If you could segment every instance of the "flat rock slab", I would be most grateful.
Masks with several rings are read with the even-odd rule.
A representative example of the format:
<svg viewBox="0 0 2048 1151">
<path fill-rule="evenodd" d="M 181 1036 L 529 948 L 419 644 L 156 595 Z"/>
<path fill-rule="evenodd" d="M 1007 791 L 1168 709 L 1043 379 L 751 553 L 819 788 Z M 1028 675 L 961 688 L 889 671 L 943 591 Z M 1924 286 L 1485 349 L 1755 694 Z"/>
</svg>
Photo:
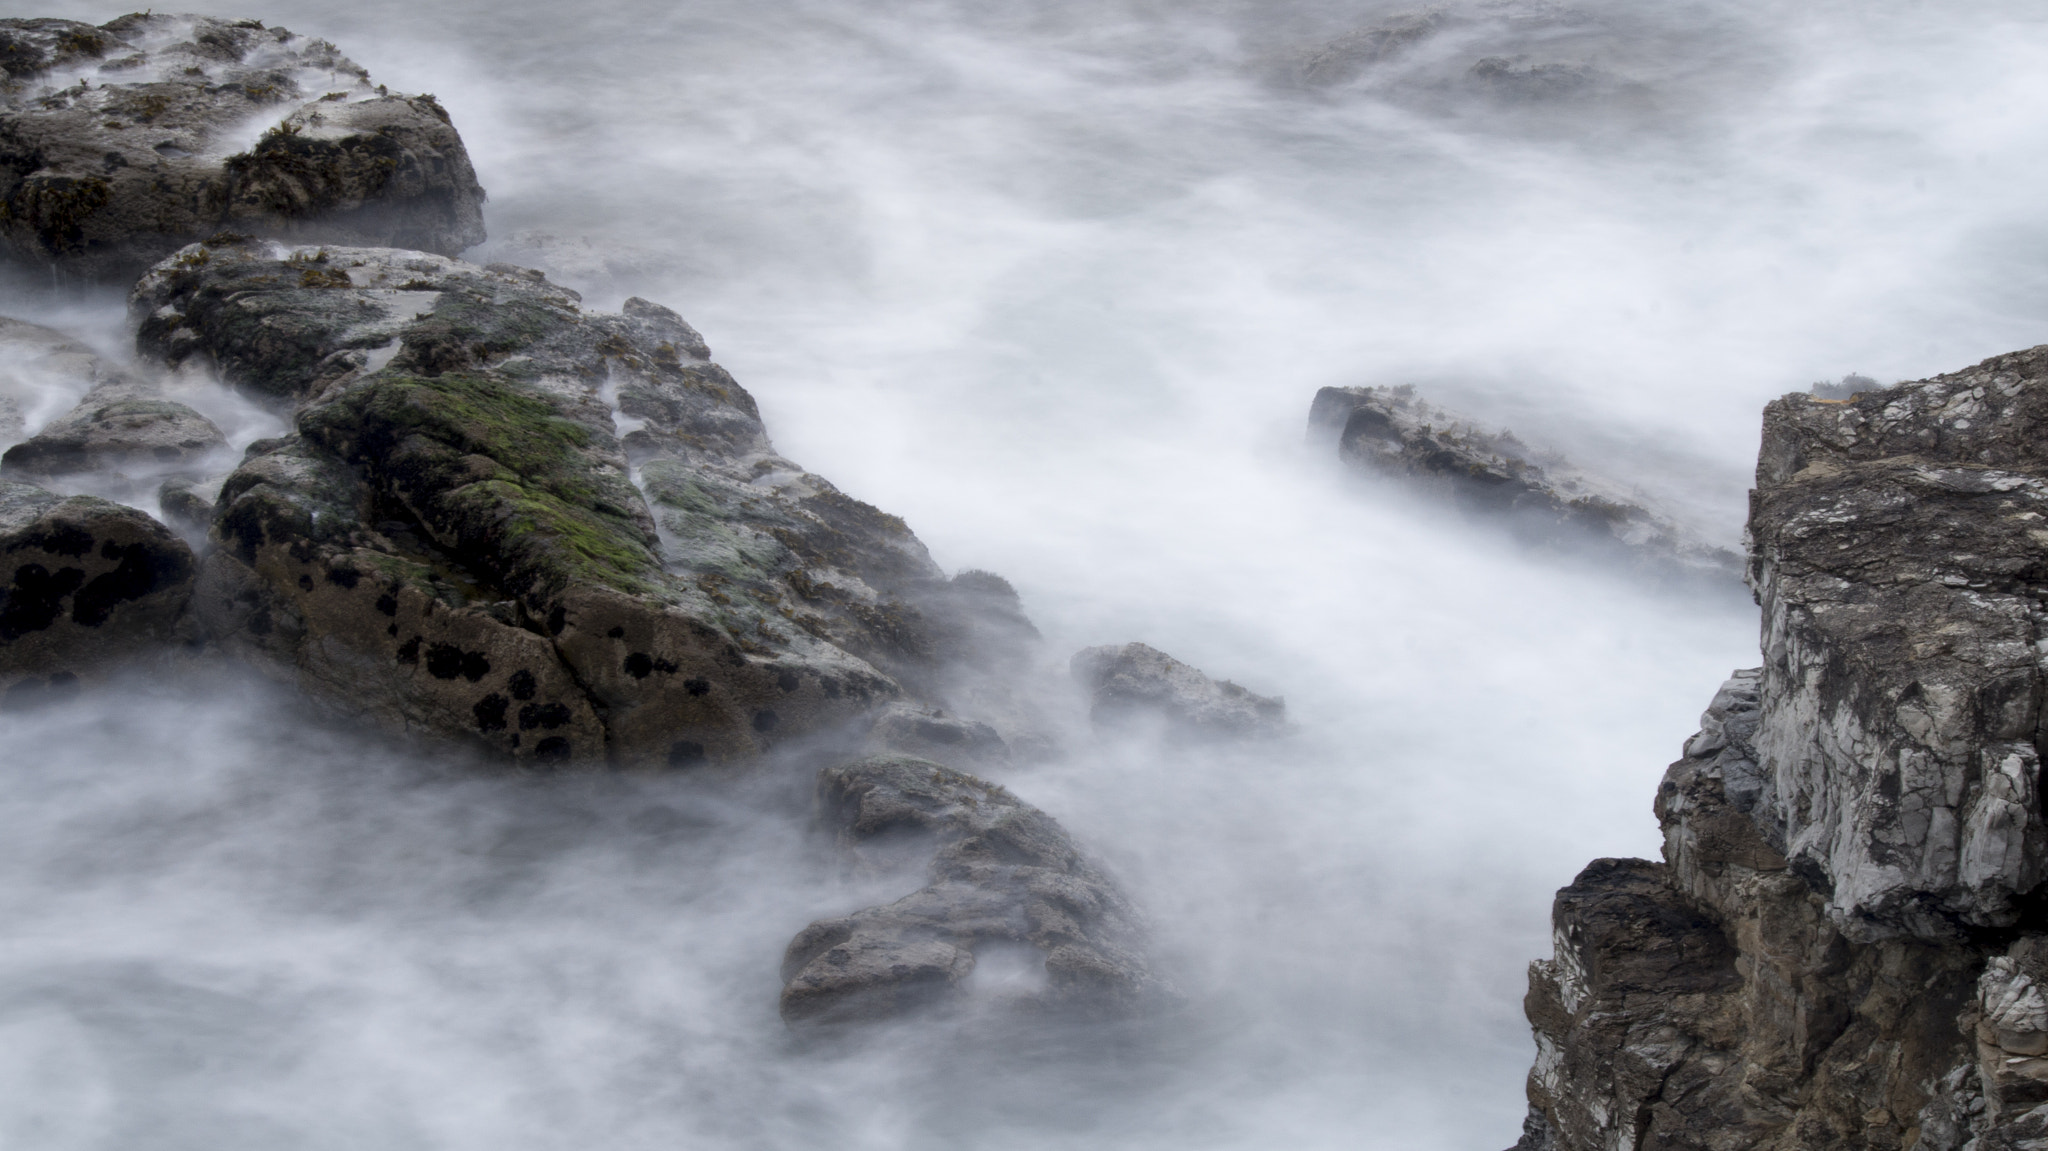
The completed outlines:
<svg viewBox="0 0 2048 1151">
<path fill-rule="evenodd" d="M 21 702 L 77 683 L 81 677 L 135 655 L 189 639 L 185 616 L 196 566 L 189 548 L 159 523 L 139 511 L 92 497 L 63 497 L 29 485 L 0 480 L 0 686 L 9 701 Z"/>
<path fill-rule="evenodd" d="M 840 1024 L 889 1018 L 986 993 L 1016 1005 L 1132 1013 L 1160 991 L 1145 958 L 1138 916 L 1113 883 L 1082 855 L 1055 821 L 998 786 L 926 760 L 883 755 L 824 770 L 818 778 L 818 804 L 823 821 L 851 851 L 913 837 L 930 841 L 929 885 L 893 903 L 814 923 L 793 938 L 783 962 L 782 1016 L 793 1025 Z M 976 987 L 974 973 L 995 953 L 1017 969 L 1004 987 Z"/>
<path fill-rule="evenodd" d="M 223 230 L 317 241 L 388 244 L 452 254 L 483 241 L 482 190 L 448 113 L 430 97 L 391 94 L 331 44 L 249 20 L 232 21 L 200 16 L 137 14 L 99 25 L 52 19 L 0 19 L 0 237 L 12 259 L 86 279 L 126 282 L 174 249 Z"/>
</svg>

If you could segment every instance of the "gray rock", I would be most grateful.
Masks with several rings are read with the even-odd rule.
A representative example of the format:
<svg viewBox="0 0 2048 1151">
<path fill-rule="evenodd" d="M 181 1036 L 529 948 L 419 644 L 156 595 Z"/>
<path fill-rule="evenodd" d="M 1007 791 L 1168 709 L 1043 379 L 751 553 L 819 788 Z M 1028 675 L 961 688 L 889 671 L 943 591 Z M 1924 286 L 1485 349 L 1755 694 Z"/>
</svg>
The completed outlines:
<svg viewBox="0 0 2048 1151">
<path fill-rule="evenodd" d="M 0 234 L 14 259 L 88 279 L 126 281 L 173 250 L 224 229 L 319 242 L 397 245 L 453 254 L 484 239 L 481 189 L 449 115 L 432 97 L 391 95 L 331 44 L 249 20 L 231 21 L 202 16 L 137 14 L 99 26 L 51 19 L 0 19 Z M 253 144 L 247 134 L 267 124 Z"/>
<path fill-rule="evenodd" d="M 226 477 L 220 476 L 205 480 L 176 477 L 166 481 L 159 487 L 158 498 L 163 517 L 173 528 L 182 532 L 190 532 L 203 539 L 212 525 L 220 492 Z"/>
<path fill-rule="evenodd" d="M 1231 682 L 1213 680 L 1197 669 L 1143 643 L 1086 648 L 1071 659 L 1072 676 L 1089 692 L 1092 718 L 1098 723 L 1117 724 L 1145 715 L 1164 720 L 1169 732 L 1182 736 L 1231 737 L 1276 735 L 1286 729 L 1284 699 L 1259 696 Z"/>
<path fill-rule="evenodd" d="M 1392 478 L 1451 502 L 1468 514 L 1502 524 L 1526 545 L 1621 559 L 1640 575 L 1663 581 L 1733 583 L 1742 571 L 1742 559 L 1661 511 L 1643 494 L 1575 466 L 1558 454 L 1534 450 L 1509 431 L 1493 432 L 1418 399 L 1412 387 L 1323 388 L 1311 404 L 1310 433 L 1335 436 L 1340 459 L 1365 473 Z"/>
<path fill-rule="evenodd" d="M 231 385 L 297 406 L 294 435 L 256 444 L 220 490 L 196 612 L 227 645 L 287 674 L 318 696 L 396 727 L 465 739 L 519 760 L 676 766 L 749 758 L 787 739 L 847 728 L 901 697 L 941 708 L 952 669 L 985 665 L 992 634 L 1016 635 L 1017 600 L 969 577 L 947 580 L 906 525 L 774 453 L 751 395 L 712 361 L 700 335 L 667 308 L 632 298 L 620 314 L 584 312 L 575 295 L 522 268 L 480 267 L 420 252 L 239 242 L 191 246 L 145 274 L 130 297 L 142 352 L 174 364 L 203 354 Z"/>
<path fill-rule="evenodd" d="M 1009 762 L 1010 749 L 997 731 L 985 722 L 966 720 L 935 707 L 901 702 L 888 705 L 877 714 L 864 748 L 871 755 L 889 755 L 983 765 L 997 765 Z"/>
<path fill-rule="evenodd" d="M 97 388 L 139 386 L 139 380 L 68 336 L 49 328 L 6 317 L 0 317 L 0 442 L 11 444 L 24 436 L 31 418 L 39 425 L 74 405 L 79 398 Z"/>
<path fill-rule="evenodd" d="M 0 474 L 15 479 L 33 481 L 97 472 L 144 478 L 200 468 L 227 448 L 223 434 L 210 420 L 186 405 L 129 386 L 103 386 L 92 391 L 74 410 L 44 426 L 35 436 L 0 453 Z"/>
<path fill-rule="evenodd" d="M 92 497 L 63 497 L 33 486 L 0 480 L 0 687 L 11 705 L 79 684 L 80 679 L 134 657 L 191 639 L 186 612 L 192 589 L 194 564 L 189 548 L 158 523 L 139 511 Z"/>
<path fill-rule="evenodd" d="M 1139 917 L 1111 881 L 1077 851 L 1057 822 L 999 787 L 923 759 L 877 756 L 820 772 L 817 799 L 823 821 L 851 851 L 903 849 L 905 839 L 930 845 L 929 885 L 893 903 L 810 924 L 791 941 L 784 958 L 781 1014 L 792 1025 L 837 1024 L 894 1017 L 926 1007 L 980 1000 L 997 1004 L 1124 1014 L 1139 1010 L 1161 991 L 1146 963 Z M 977 973 L 1000 957 L 1009 967 L 1007 985 L 977 986 Z"/>
</svg>

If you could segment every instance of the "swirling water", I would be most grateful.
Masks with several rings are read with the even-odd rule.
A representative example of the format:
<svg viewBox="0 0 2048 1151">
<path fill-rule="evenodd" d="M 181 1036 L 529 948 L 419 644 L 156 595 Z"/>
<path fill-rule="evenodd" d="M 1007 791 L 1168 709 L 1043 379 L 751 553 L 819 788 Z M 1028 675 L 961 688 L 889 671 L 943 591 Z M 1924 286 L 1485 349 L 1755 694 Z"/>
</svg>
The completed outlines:
<svg viewBox="0 0 2048 1151">
<path fill-rule="evenodd" d="M 806 921 L 894 895 L 905 876 L 848 877 L 807 836 L 802 770 L 791 764 L 740 776 L 537 781 L 470 775 L 337 725 L 249 678 L 138 684 L 67 707 L 1 718 L 8 775 L 0 800 L 0 1146 L 29 1148 L 1274 1147 L 1498 1148 L 1514 1140 L 1530 1046 L 1518 1009 L 1524 963 L 1548 951 L 1548 896 L 1593 856 L 1654 854 L 1653 784 L 1725 672 L 1755 662 L 1755 613 L 1737 598 L 1662 594 L 1614 573 L 1530 555 L 1426 502 L 1348 482 L 1301 431 L 1317 386 L 1404 382 L 1629 479 L 1734 543 L 1763 401 L 1823 377 L 1915 378 L 2043 339 L 2048 25 L 2023 3 L 1471 5 L 1441 43 L 1324 88 L 1288 82 L 1302 53 L 1395 12 L 1372 4 L 771 0 L 555 5 L 201 5 L 329 37 L 395 89 L 436 92 L 466 136 L 490 196 L 488 257 L 543 263 L 600 307 L 637 293 L 677 307 L 756 396 L 781 451 L 910 522 L 946 568 L 994 568 L 1018 585 L 1055 658 L 1086 644 L 1140 639 L 1287 701 L 1298 732 L 1277 745 L 1196 749 L 1070 738 L 1065 756 L 1002 776 L 1101 855 L 1145 907 L 1186 1008 L 1150 1026 L 917 1023 L 822 1047 L 786 1036 L 773 1010 L 780 947 Z M 1447 59 L 1492 36 L 1509 56 L 1588 61 L 1593 91 L 1531 104 L 1477 92 Z M 120 347 L 119 302 L 13 288 L 0 307 Z M 39 13 L 105 21 L 117 11 L 67 1 Z"/>
</svg>

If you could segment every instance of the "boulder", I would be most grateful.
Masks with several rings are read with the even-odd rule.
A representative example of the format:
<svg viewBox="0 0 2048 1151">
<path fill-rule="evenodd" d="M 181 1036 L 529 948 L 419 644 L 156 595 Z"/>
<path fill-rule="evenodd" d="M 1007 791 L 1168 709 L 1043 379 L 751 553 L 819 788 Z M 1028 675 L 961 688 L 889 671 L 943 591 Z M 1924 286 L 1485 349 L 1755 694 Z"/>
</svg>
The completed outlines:
<svg viewBox="0 0 2048 1151">
<path fill-rule="evenodd" d="M 190 639 L 186 610 L 192 592 L 195 564 L 188 546 L 140 511 L 92 497 L 63 497 L 30 485 L 0 480 L 0 690 L 11 705 L 76 685 L 82 678 L 136 656 Z"/>
<path fill-rule="evenodd" d="M 0 235 L 13 259 L 85 279 L 126 282 L 173 250 L 224 229 L 311 241 L 394 245 L 452 254 L 484 240 L 481 189 L 449 115 L 432 97 L 391 94 L 331 44 L 249 20 L 232 21 L 192 15 L 135 14 L 99 26 L 57 19 L 0 19 Z"/>
<path fill-rule="evenodd" d="M 1659 580 L 1732 586 L 1742 571 L 1742 559 L 1657 509 L 1645 495 L 1575 466 L 1559 454 L 1532 449 L 1510 431 L 1490 432 L 1470 421 L 1422 402 L 1409 385 L 1393 387 L 1322 388 L 1313 401 L 1309 421 L 1311 435 L 1335 436 L 1339 458 L 1364 473 L 1391 478 L 1448 501 L 1469 515 L 1505 526 L 1526 545 L 1620 559 L 1639 574 Z"/>
<path fill-rule="evenodd" d="M 7 317 L 0 317 L 0 444 L 13 444 L 26 436 L 28 426 L 39 426 L 73 406 L 79 398 L 97 388 L 136 387 L 141 381 L 59 331 Z"/>
<path fill-rule="evenodd" d="M 1100 724 L 1120 724 L 1142 716 L 1164 721 L 1169 733 L 1181 737 L 1241 737 L 1274 735 L 1286 730 L 1285 705 L 1282 699 L 1259 696 L 1228 680 L 1215 681 L 1195 668 L 1141 642 L 1089 648 L 1076 653 L 1069 664 L 1073 675 L 1089 694 L 1092 719 Z"/>
<path fill-rule="evenodd" d="M 1132 1013 L 1161 991 L 1147 965 L 1137 914 L 1109 879 L 1079 853 L 1056 821 L 997 786 L 926 760 L 885 755 L 821 771 L 817 791 L 821 819 L 850 851 L 926 846 L 931 853 L 927 886 L 892 903 L 813 923 L 793 938 L 783 959 L 782 1017 L 792 1025 L 809 1026 L 878 1020 L 944 1004 L 996 1000 L 1008 1006 Z M 977 981 L 977 970 L 1002 965 L 1002 978 Z"/>
<path fill-rule="evenodd" d="M 463 738 L 515 759 L 675 766 L 752 757 L 782 741 L 842 729 L 899 697 L 941 706 L 950 669 L 984 665 L 988 636 L 1016 634 L 1017 603 L 968 573 L 949 581 L 902 521 L 853 498 L 774 452 L 751 395 L 711 360 L 701 337 L 674 312 L 636 297 L 618 314 L 584 312 L 576 295 L 523 268 L 473 266 L 427 253 L 234 241 L 191 246 L 149 271 L 131 296 L 141 350 L 173 364 L 204 354 L 231 385 L 297 408 L 292 436 L 256 443 L 219 492 L 196 611 L 224 642 L 289 673 L 315 694 L 394 726 Z"/>
<path fill-rule="evenodd" d="M 44 480 L 87 473 L 110 473 L 124 480 L 202 469 L 226 449 L 226 440 L 217 426 L 192 408 L 144 390 L 116 385 L 94 389 L 74 410 L 44 426 L 35 436 L 0 453 L 0 475 L 23 480 Z"/>
</svg>

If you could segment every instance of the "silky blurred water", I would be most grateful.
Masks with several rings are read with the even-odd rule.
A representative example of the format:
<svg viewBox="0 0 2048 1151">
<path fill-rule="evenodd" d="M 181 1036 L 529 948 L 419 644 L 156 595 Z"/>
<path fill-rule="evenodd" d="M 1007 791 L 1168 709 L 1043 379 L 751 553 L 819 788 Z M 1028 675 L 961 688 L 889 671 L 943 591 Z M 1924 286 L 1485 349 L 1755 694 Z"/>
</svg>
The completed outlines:
<svg viewBox="0 0 2048 1151">
<path fill-rule="evenodd" d="M 945 567 L 996 569 L 1017 584 L 1055 662 L 1082 645 L 1140 639 L 1288 703 L 1296 734 L 1276 744 L 1200 749 L 1071 737 L 1063 758 L 1002 772 L 1002 782 L 1059 817 L 1144 904 L 1185 1009 L 1144 1026 L 917 1024 L 822 1048 L 787 1037 L 774 1013 L 779 950 L 804 922 L 907 892 L 910 876 L 850 878 L 808 837 L 803 764 L 734 777 L 538 782 L 476 776 L 336 727 L 250 680 L 141 684 L 67 708 L 0 718 L 10 785 L 0 796 L 0 1148 L 1102 1147 L 1499 1149 L 1515 1139 L 1531 1046 L 1519 1008 L 1525 962 L 1548 953 L 1549 895 L 1594 856 L 1655 854 L 1654 784 L 1726 672 L 1755 662 L 1755 613 L 1740 597 L 1663 594 L 1596 566 L 1531 555 L 1432 504 L 1350 481 L 1301 433 L 1318 386 L 1400 383 L 1635 483 L 1734 545 L 1764 401 L 1851 370 L 1888 381 L 1950 370 L 2043 339 L 2048 25 L 2023 3 L 1473 5 L 1442 39 L 1332 88 L 1284 83 L 1298 54 L 1396 11 L 1363 3 L 1000 4 L 801 0 L 564 6 L 369 3 L 204 8 L 330 37 L 393 89 L 434 92 L 455 117 L 490 195 L 486 257 L 541 264 L 603 308 L 637 293 L 681 310 L 758 400 L 780 451 L 909 522 Z M 1473 90 L 1455 53 L 1478 43 L 1596 66 L 1600 93 L 1530 104 Z M 119 348 L 118 302 L 12 289 L 0 308 Z M 59 2 L 41 13 L 104 21 L 117 11 Z"/>
</svg>

